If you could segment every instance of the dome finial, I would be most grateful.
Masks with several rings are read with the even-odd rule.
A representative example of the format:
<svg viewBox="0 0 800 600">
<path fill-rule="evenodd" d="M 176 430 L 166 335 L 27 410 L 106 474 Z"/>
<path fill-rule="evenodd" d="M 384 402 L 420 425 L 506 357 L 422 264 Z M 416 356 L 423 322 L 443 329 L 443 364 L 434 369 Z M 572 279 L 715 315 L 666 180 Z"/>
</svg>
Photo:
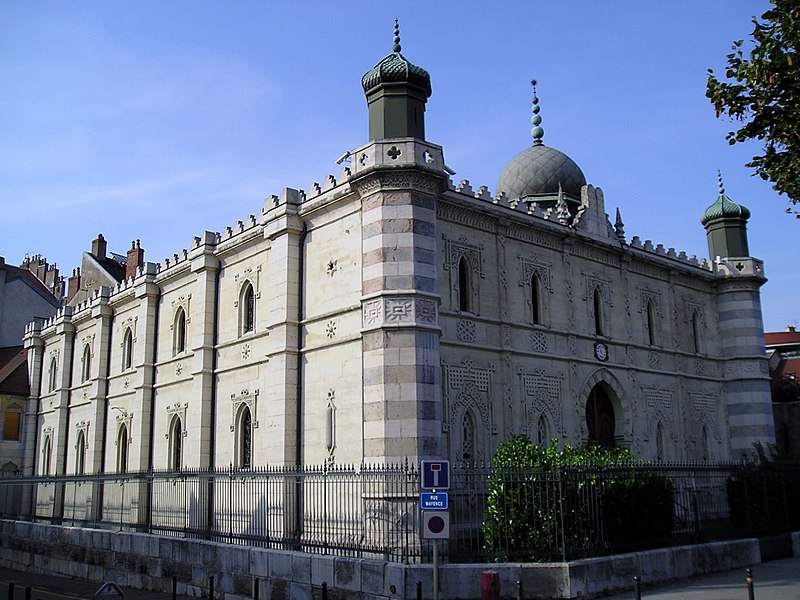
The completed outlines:
<svg viewBox="0 0 800 600">
<path fill-rule="evenodd" d="M 719 171 L 718 169 L 718 188 L 720 196 L 723 196 L 725 192 L 724 191 L 724 187 L 720 169 Z"/>
<path fill-rule="evenodd" d="M 539 100 L 536 94 L 536 90 L 537 80 L 532 78 L 531 83 L 533 89 L 532 108 L 532 113 L 531 122 L 533 126 L 531 130 L 531 134 L 534 140 L 533 145 L 543 145 L 542 138 L 544 134 L 544 130 L 540 125 L 542 118 L 539 114 L 541 108 L 538 106 Z"/>
<path fill-rule="evenodd" d="M 394 35 L 393 42 L 393 53 L 400 53 L 401 50 L 398 19 L 395 17 Z"/>
</svg>

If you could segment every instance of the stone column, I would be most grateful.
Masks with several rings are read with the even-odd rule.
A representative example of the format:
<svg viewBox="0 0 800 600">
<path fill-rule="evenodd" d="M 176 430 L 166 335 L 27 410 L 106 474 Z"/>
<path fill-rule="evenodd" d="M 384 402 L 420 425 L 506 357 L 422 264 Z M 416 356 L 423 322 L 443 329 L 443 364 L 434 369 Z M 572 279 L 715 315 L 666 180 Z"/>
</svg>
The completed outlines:
<svg viewBox="0 0 800 600">
<path fill-rule="evenodd" d="M 362 200 L 362 246 L 363 382 L 363 440 L 365 461 L 399 463 L 407 459 L 413 464 L 427 458 L 441 458 L 443 454 L 440 341 L 441 331 L 438 324 L 439 291 L 437 277 L 436 203 L 438 194 L 444 189 L 443 160 L 440 147 L 405 138 L 374 142 L 354 152 L 354 173 L 350 181 Z"/>
</svg>

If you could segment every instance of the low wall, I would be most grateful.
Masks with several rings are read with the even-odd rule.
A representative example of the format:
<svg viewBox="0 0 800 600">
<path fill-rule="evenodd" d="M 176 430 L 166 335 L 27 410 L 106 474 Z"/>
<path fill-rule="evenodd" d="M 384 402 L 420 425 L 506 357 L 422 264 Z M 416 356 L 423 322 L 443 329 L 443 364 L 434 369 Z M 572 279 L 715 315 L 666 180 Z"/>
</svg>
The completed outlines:
<svg viewBox="0 0 800 600">
<path fill-rule="evenodd" d="M 97 581 L 113 581 L 124 587 L 170 592 L 174 575 L 178 580 L 178 593 L 200 598 L 208 592 L 209 576 L 214 576 L 219 599 L 244 600 L 252 597 L 253 578 L 260 578 L 261 598 L 301 600 L 317 598 L 323 582 L 327 583 L 330 599 L 415 600 L 418 581 L 422 583 L 423 599 L 432 598 L 432 565 L 409 565 L 371 560 L 298 553 L 136 533 L 58 526 L 40 523 L 0 520 L 0 566 L 28 572 L 77 577 Z M 480 598 L 481 573 L 489 569 L 498 573 L 502 598 L 517 598 L 517 582 L 521 582 L 525 598 L 590 598 L 632 589 L 634 575 L 646 584 L 754 565 L 762 562 L 757 538 L 670 548 L 561 563 L 525 564 L 444 565 L 440 568 L 441 598 L 469 600 Z M 800 554 L 800 533 L 793 533 L 792 543 L 795 554 Z"/>
</svg>

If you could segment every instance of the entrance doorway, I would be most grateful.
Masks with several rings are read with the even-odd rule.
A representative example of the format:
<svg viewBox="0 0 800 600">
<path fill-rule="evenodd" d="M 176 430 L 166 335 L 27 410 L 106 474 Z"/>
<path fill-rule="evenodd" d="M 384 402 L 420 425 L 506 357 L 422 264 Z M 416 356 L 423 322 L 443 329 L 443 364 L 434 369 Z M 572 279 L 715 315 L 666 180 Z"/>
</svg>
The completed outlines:
<svg viewBox="0 0 800 600">
<path fill-rule="evenodd" d="M 588 432 L 588 445 L 598 445 L 609 448 L 615 446 L 615 416 L 613 406 L 608 393 L 603 383 L 599 383 L 592 388 L 588 397 L 586 407 L 586 417 Z"/>
</svg>

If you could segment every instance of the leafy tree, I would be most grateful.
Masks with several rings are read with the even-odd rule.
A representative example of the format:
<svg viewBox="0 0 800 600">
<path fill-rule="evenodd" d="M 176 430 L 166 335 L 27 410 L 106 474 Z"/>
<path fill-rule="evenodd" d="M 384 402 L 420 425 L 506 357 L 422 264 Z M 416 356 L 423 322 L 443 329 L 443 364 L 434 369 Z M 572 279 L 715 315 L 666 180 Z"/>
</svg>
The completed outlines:
<svg viewBox="0 0 800 600">
<path fill-rule="evenodd" d="M 763 179 L 772 182 L 774 190 L 786 194 L 792 203 L 800 203 L 800 58 L 797 53 L 800 42 L 800 3 L 796 0 L 771 0 L 773 7 L 762 15 L 761 20 L 753 17 L 754 30 L 752 34 L 753 48 L 746 58 L 742 39 L 733 43 L 733 52 L 728 55 L 724 81 L 719 80 L 710 68 L 706 96 L 712 101 L 718 117 L 723 114 L 742 123 L 741 128 L 726 135 L 730 144 L 756 139 L 764 142 L 764 154 L 755 157 L 747 164 Z M 794 212 L 799 219 L 800 212 L 789 208 L 786 212 Z"/>
</svg>

